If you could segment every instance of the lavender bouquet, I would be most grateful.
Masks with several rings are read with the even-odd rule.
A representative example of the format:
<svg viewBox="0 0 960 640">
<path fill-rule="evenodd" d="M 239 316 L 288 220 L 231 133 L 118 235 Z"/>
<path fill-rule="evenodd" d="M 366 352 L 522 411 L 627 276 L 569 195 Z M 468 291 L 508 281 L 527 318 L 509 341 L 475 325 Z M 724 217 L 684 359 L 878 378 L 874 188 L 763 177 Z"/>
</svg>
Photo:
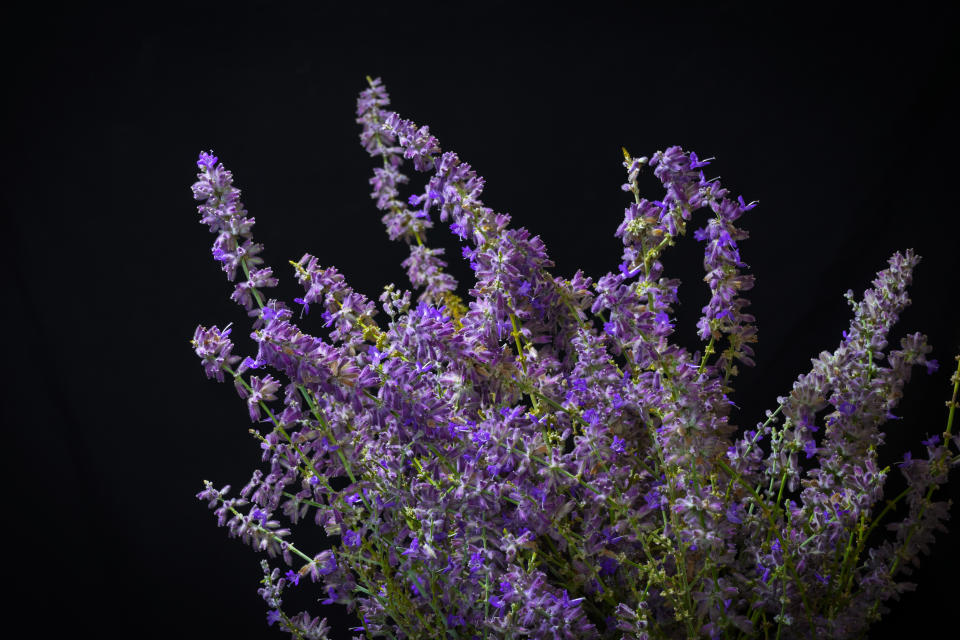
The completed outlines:
<svg viewBox="0 0 960 640">
<path fill-rule="evenodd" d="M 308 254 L 290 265 L 305 293 L 295 310 L 263 293 L 278 280 L 262 259 L 232 175 L 211 153 L 200 153 L 198 181 L 192 186 L 202 220 L 217 236 L 212 253 L 235 286 L 232 296 L 251 316 L 257 357 L 234 356 L 230 329 L 197 327 L 192 343 L 209 377 L 232 379 L 255 424 L 265 463 L 234 498 L 207 481 L 198 497 L 215 510 L 219 525 L 283 565 L 262 560 L 267 620 L 299 638 L 327 638 L 328 619 L 283 611 L 283 592 L 319 582 L 323 604 L 341 603 L 361 621 L 356 638 L 624 638 L 858 637 L 887 610 L 883 604 L 914 585 L 898 580 L 948 520 L 950 503 L 931 500 L 960 458 L 950 451 L 960 373 L 955 375 L 946 430 L 924 441 L 928 457 L 898 462 L 909 488 L 880 509 L 888 468 L 879 468 L 876 451 L 914 365 L 936 370 L 924 335 L 910 334 L 891 350 L 886 337 L 904 307 L 917 255 L 896 252 L 860 300 L 846 293 L 855 315 L 838 348 L 820 354 L 757 428 L 741 430 L 729 422 L 733 382 L 741 365 L 751 366 L 757 331 L 742 294 L 754 285 L 737 247 L 749 235 L 735 224 L 753 206 L 703 175 L 709 161 L 675 147 L 636 159 L 624 149 L 625 185 L 633 198 L 616 233 L 625 245 L 619 270 L 594 280 L 579 271 L 569 279 L 556 277 L 542 241 L 482 204 L 483 179 L 428 132 L 392 112 L 380 79 L 369 80 L 356 105 L 363 148 L 381 161 L 369 183 L 389 237 L 410 247 L 403 265 L 418 296 L 389 284 L 378 298 L 388 322 L 379 324 L 376 303 L 350 288 L 341 273 Z M 705 246 L 703 262 L 711 297 L 697 325 L 704 347 L 695 354 L 671 342 L 679 281 L 665 277 L 662 254 L 686 232 L 694 211 L 707 208 L 713 215 L 692 235 Z M 476 280 L 465 304 L 440 250 L 426 244 L 435 212 L 459 239 Z M 296 545 L 280 516 L 294 524 L 310 519 L 340 542 L 320 553 Z M 430 176 L 423 190 L 402 198 L 404 160 Z M 650 168 L 666 190 L 660 201 L 641 198 L 636 177 Z M 295 322 L 307 314 L 321 315 L 328 339 L 308 335 Z M 893 540 L 868 549 L 868 538 L 879 524 L 894 532 Z M 905 499 L 908 514 L 898 523 L 887 517 Z"/>
</svg>

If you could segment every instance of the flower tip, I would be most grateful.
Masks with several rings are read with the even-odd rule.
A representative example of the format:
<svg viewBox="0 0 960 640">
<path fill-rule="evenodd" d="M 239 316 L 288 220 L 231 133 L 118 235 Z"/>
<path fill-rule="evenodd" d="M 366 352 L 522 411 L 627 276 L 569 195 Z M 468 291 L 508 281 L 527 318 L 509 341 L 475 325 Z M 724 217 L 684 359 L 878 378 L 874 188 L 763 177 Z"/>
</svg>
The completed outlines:
<svg viewBox="0 0 960 640">
<path fill-rule="evenodd" d="M 217 156 L 213 155 L 213 151 L 208 152 L 200 152 L 197 164 L 199 168 L 203 168 L 212 169 L 216 164 L 218 160 Z"/>
</svg>

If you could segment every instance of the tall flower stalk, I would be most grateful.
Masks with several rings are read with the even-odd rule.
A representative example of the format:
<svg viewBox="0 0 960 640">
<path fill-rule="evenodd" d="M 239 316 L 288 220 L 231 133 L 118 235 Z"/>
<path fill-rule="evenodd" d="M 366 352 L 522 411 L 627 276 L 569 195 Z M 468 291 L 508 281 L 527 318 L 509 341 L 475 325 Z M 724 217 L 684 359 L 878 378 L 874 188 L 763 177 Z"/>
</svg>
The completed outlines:
<svg viewBox="0 0 960 640">
<path fill-rule="evenodd" d="M 290 617 L 283 609 L 283 592 L 319 583 L 323 604 L 342 604 L 360 620 L 355 638 L 623 638 L 857 637 L 885 612 L 884 603 L 911 586 L 896 579 L 929 545 L 949 514 L 947 504 L 931 500 L 959 459 L 950 450 L 959 373 L 945 431 L 925 441 L 928 457 L 899 463 L 909 488 L 877 513 L 889 468 L 878 469 L 877 449 L 914 365 L 937 370 L 924 336 L 912 333 L 889 351 L 886 337 L 909 300 L 905 292 L 920 258 L 911 251 L 896 253 L 859 302 L 848 292 L 855 316 L 838 349 L 823 353 L 758 427 L 741 432 L 728 421 L 737 366 L 752 366 L 757 332 L 744 295 L 755 283 L 740 255 L 738 218 L 755 207 L 703 175 L 710 162 L 675 146 L 638 159 L 623 150 L 630 203 L 615 234 L 625 245 L 619 267 L 595 281 L 579 271 L 569 279 L 554 276 L 544 242 L 482 204 L 483 178 L 428 132 L 393 112 L 381 81 L 370 78 L 356 105 L 362 147 L 380 161 L 369 184 L 389 237 L 409 245 L 403 264 L 414 292 L 387 285 L 377 299 L 387 321 L 377 322 L 378 304 L 352 289 L 337 269 L 308 254 L 289 264 L 304 290 L 299 313 L 266 293 L 278 280 L 262 260 L 232 175 L 211 152 L 200 154 L 193 192 L 203 221 L 216 236 L 212 254 L 235 285 L 231 296 L 253 319 L 254 356 L 234 355 L 230 328 L 198 327 L 191 342 L 208 376 L 222 382 L 229 376 L 248 408 L 266 468 L 256 470 L 237 498 L 207 482 L 199 495 L 231 533 L 262 552 L 267 620 L 299 638 L 327 638 L 328 622 L 305 611 Z M 707 222 L 692 234 L 705 245 L 703 261 L 710 298 L 696 326 L 704 347 L 695 354 L 672 342 L 679 281 L 666 277 L 662 257 L 706 208 Z M 460 242 L 476 280 L 463 299 L 439 249 L 427 245 L 436 212 Z M 311 520 L 340 542 L 320 552 L 297 546 L 281 520 Z M 665 187 L 660 200 L 642 198 L 636 177 L 649 168 Z M 427 177 L 423 189 L 404 197 L 406 160 Z M 881 523 L 896 532 L 896 540 L 867 549 L 868 536 Z M 309 334 L 298 322 L 311 316 L 321 318 L 326 337 Z M 907 517 L 891 522 L 894 506 L 905 499 Z"/>
</svg>

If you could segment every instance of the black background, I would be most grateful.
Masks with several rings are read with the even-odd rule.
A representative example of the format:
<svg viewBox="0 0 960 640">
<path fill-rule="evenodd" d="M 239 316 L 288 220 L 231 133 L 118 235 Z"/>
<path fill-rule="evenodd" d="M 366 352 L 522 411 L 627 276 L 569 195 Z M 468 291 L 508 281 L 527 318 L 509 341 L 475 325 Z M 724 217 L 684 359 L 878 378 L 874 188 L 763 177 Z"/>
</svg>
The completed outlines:
<svg viewBox="0 0 960 640">
<path fill-rule="evenodd" d="M 626 205 L 620 145 L 641 156 L 675 144 L 716 160 L 706 169 L 732 191 L 761 204 L 742 219 L 751 236 L 741 248 L 758 281 L 750 296 L 760 327 L 757 367 L 739 376 L 737 422 L 751 428 L 821 350 L 836 348 L 850 317 L 842 292 L 862 292 L 894 251 L 912 247 L 922 256 L 908 308 L 891 339 L 918 330 L 928 334 L 942 369 L 931 377 L 917 370 L 881 455 L 885 465 L 944 428 L 949 377 L 960 342 L 956 297 L 958 231 L 954 86 L 957 79 L 957 14 L 943 3 L 906 3 L 894 9 L 837 12 L 837 6 L 762 9 L 697 2 L 656 10 L 631 2 L 580 10 L 492 1 L 454 10 L 448 5 L 354 3 L 338 10 L 273 2 L 239 2 L 38 9 L 4 24 L 3 210 L 6 305 L 4 420 L 8 577 L 7 618 L 31 629 L 30 637 L 71 637 L 88 630 L 100 638 L 281 637 L 266 625 L 257 554 L 216 526 L 212 513 L 194 497 L 205 478 L 240 489 L 260 462 L 244 406 L 230 385 L 208 381 L 188 343 L 197 324 L 234 324 L 239 354 L 252 354 L 249 324 L 209 249 L 213 238 L 199 222 L 190 192 L 198 151 L 212 149 L 234 173 L 269 263 L 282 278 L 277 294 L 288 302 L 299 292 L 285 263 L 308 251 L 344 273 L 353 287 L 375 299 L 386 282 L 409 286 L 399 264 L 407 250 L 387 239 L 368 192 L 373 163 L 359 145 L 354 103 L 367 75 L 382 77 L 400 115 L 423 125 L 488 179 L 484 202 L 544 238 L 559 276 L 581 269 L 596 278 L 617 267 L 621 245 L 613 235 Z M 960 536 L 941 535 L 910 593 L 871 637 L 895 637 L 936 620 L 952 621 Z M 679 341 L 697 348 L 693 325 L 707 299 L 698 244 L 691 237 L 666 256 L 667 273 L 682 278 Z M 342 638 L 350 638 L 343 610 L 320 606 L 304 591 L 288 602 L 328 615 Z M 457 241 L 438 225 L 430 244 L 447 247 L 453 273 L 469 284 Z M 319 548 L 323 535 L 308 530 L 303 539 Z M 319 332 L 319 320 L 308 316 L 303 326 Z M 648 180 L 646 198 L 661 195 Z M 957 498 L 956 486 L 938 495 Z"/>
</svg>

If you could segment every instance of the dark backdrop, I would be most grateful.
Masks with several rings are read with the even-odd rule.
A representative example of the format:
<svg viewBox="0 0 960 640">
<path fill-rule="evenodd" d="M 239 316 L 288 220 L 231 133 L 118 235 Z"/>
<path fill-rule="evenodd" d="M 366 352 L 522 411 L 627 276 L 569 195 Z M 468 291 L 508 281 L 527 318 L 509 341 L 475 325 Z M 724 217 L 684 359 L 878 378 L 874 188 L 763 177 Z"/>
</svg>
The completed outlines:
<svg viewBox="0 0 960 640">
<path fill-rule="evenodd" d="M 484 201 L 544 238 L 560 276 L 581 268 L 596 278 L 617 267 L 621 245 L 613 235 L 626 205 L 620 145 L 641 156 L 674 144 L 716 159 L 706 172 L 759 206 L 742 220 L 752 237 L 741 248 L 758 281 L 750 296 L 760 329 L 757 366 L 739 376 L 737 423 L 752 427 L 820 351 L 837 347 L 850 316 L 842 292 L 863 290 L 894 251 L 913 247 L 922 256 L 909 307 L 893 335 L 924 330 L 943 366 L 934 376 L 916 372 L 882 455 L 886 464 L 945 426 L 948 379 L 958 347 L 955 106 L 957 14 L 940 3 L 906 3 L 896 10 L 838 13 L 835 6 L 759 10 L 697 2 L 656 10 L 628 2 L 584 11 L 489 1 L 472 6 L 354 3 L 336 10 L 271 2 L 199 3 L 177 9 L 166 2 L 60 10 L 49 6 L 5 22 L 3 207 L 7 312 L 4 435 L 7 466 L 8 610 L 37 637 L 71 637 L 86 629 L 101 637 L 281 637 L 266 625 L 257 554 L 217 527 L 211 511 L 194 497 L 206 479 L 240 488 L 260 462 L 244 406 L 231 387 L 207 380 L 188 342 L 196 325 L 235 323 L 239 353 L 252 353 L 247 318 L 228 298 L 231 288 L 209 253 L 213 238 L 199 222 L 190 191 L 198 151 L 212 148 L 234 173 L 268 260 L 282 278 L 279 294 L 289 302 L 298 292 L 285 263 L 308 251 L 341 269 L 355 288 L 374 298 L 386 282 L 408 285 L 400 265 L 406 249 L 388 240 L 368 194 L 372 162 L 359 145 L 354 102 L 367 74 L 382 77 L 400 114 L 423 124 L 488 180 Z M 935 619 L 951 622 L 960 537 L 941 535 L 910 593 L 873 637 L 898 637 Z M 666 256 L 667 272 L 682 278 L 679 339 L 696 348 L 693 325 L 706 298 L 697 243 L 690 239 Z M 438 227 L 431 242 L 448 248 L 454 273 L 467 282 L 457 243 Z M 342 629 L 349 625 L 340 609 L 314 605 L 302 595 L 290 603 L 325 612 Z"/>
</svg>

